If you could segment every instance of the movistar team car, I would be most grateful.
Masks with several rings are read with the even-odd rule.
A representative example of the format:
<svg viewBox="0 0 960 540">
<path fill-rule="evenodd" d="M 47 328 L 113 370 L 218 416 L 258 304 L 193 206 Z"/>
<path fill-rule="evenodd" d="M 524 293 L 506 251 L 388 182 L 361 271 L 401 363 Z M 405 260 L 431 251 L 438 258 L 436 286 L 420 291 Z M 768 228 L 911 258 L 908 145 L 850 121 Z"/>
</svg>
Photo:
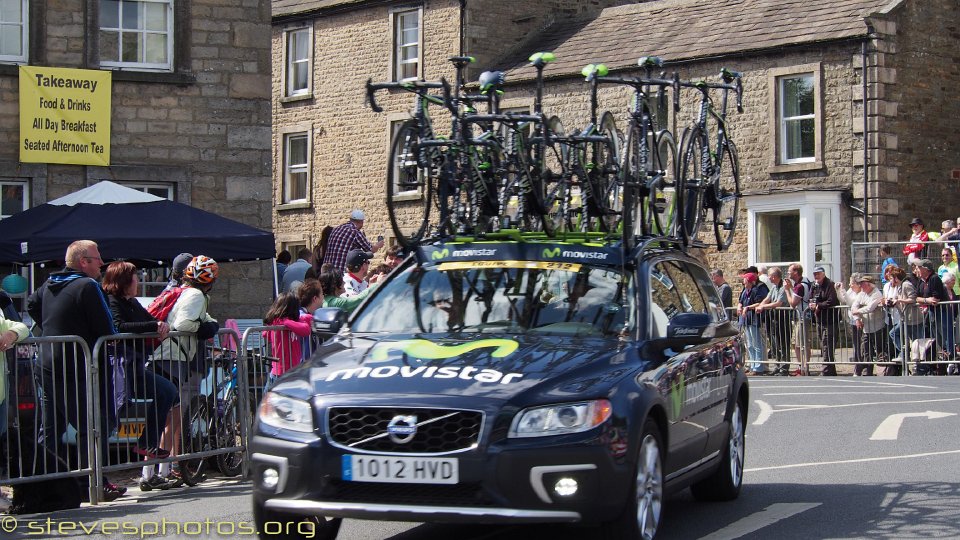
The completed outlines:
<svg viewBox="0 0 960 540">
<path fill-rule="evenodd" d="M 664 241 L 650 241 L 626 253 L 619 246 L 530 241 L 452 243 L 421 247 L 338 329 L 339 313 L 320 309 L 314 322 L 338 333 L 309 359 L 287 374 L 264 396 L 250 441 L 254 513 L 260 532 L 305 536 L 335 538 L 342 518 L 445 522 L 566 522 L 601 526 L 590 538 L 652 538 L 657 532 L 666 492 L 691 487 L 697 499 L 729 500 L 738 496 L 742 480 L 748 385 L 742 371 L 744 346 L 702 264 Z"/>
</svg>

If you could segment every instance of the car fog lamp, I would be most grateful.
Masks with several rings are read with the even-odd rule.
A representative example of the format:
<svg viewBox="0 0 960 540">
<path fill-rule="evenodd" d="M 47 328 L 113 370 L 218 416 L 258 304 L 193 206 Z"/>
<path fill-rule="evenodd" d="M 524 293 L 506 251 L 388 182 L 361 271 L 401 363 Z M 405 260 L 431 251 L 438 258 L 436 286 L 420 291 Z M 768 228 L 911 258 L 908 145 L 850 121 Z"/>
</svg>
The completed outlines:
<svg viewBox="0 0 960 540">
<path fill-rule="evenodd" d="M 262 484 L 264 488 L 271 489 L 275 489 L 279 482 L 279 474 L 277 470 L 272 468 L 268 468 L 263 471 L 262 478 Z"/>
<path fill-rule="evenodd" d="M 554 485 L 554 491 L 558 496 L 565 497 L 573 496 L 577 493 L 579 486 L 576 479 L 568 477 L 559 478 Z"/>
</svg>

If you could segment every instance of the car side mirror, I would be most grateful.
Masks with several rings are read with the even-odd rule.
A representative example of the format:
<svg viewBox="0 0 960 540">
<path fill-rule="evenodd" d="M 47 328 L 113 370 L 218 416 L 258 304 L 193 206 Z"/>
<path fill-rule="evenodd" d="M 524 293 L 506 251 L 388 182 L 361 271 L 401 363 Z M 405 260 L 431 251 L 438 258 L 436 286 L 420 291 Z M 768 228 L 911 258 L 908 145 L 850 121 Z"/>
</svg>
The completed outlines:
<svg viewBox="0 0 960 540">
<path fill-rule="evenodd" d="M 712 317 L 706 313 L 681 313 L 674 316 L 670 321 L 667 328 L 667 337 L 671 339 L 708 339 L 714 337 L 716 329 L 713 325 Z"/>
<path fill-rule="evenodd" d="M 319 308 L 313 312 L 312 332 L 317 334 L 334 335 L 338 333 L 345 322 L 347 317 L 346 312 L 339 308 Z"/>
</svg>

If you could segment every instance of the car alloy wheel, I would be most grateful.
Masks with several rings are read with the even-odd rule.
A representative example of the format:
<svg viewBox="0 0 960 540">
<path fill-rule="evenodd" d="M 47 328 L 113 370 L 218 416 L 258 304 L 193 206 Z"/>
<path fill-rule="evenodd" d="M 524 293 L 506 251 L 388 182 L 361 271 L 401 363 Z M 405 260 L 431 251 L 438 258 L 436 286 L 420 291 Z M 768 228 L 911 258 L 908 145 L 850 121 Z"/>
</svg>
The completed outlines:
<svg viewBox="0 0 960 540">
<path fill-rule="evenodd" d="M 655 537 L 659 524 L 662 510 L 663 484 L 662 462 L 660 446 L 657 438 L 653 433 L 645 432 L 640 448 L 636 478 L 636 514 L 637 524 L 642 539 L 650 540 Z"/>
</svg>

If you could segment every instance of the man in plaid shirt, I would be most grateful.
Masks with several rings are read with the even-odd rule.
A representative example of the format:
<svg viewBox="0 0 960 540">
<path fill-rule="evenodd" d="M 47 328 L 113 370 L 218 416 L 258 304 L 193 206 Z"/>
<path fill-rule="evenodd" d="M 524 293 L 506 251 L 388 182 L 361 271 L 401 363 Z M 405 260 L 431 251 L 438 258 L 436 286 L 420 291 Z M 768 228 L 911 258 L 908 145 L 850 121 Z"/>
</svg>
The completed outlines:
<svg viewBox="0 0 960 540">
<path fill-rule="evenodd" d="M 351 250 L 357 249 L 367 252 L 376 252 L 385 244 L 381 238 L 377 243 L 371 244 L 362 231 L 365 216 L 362 210 L 356 209 L 351 212 L 349 221 L 333 229 L 330 234 L 324 256 L 323 264 L 329 264 L 340 273 L 344 272 L 347 254 Z"/>
</svg>

